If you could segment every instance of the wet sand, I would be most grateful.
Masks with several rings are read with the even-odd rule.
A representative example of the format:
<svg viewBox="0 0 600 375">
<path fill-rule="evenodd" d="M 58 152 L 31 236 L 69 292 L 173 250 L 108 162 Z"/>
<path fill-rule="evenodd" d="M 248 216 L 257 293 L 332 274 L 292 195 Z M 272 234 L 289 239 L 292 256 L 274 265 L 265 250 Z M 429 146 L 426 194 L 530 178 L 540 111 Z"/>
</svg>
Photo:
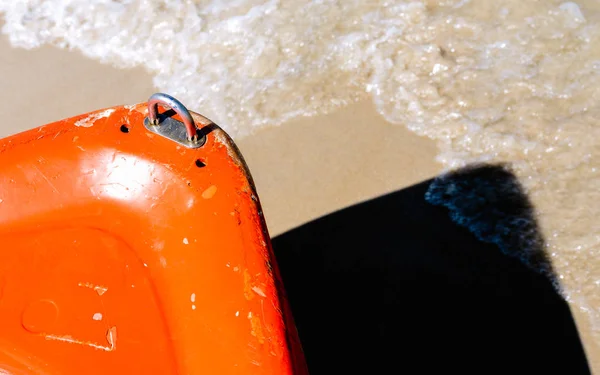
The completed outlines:
<svg viewBox="0 0 600 375">
<path fill-rule="evenodd" d="M 250 136 L 237 140 L 256 182 L 271 234 L 275 236 L 322 216 L 357 203 L 408 187 L 435 176 L 441 171 L 441 165 L 434 161 L 436 148 L 432 141 L 415 135 L 402 127 L 389 125 L 375 112 L 371 103 L 362 103 L 329 115 L 294 120 L 282 126 L 263 129 Z M 105 107 L 142 102 L 155 91 L 150 76 L 141 70 L 119 70 L 90 60 L 76 52 L 68 52 L 49 47 L 28 51 L 11 48 L 3 36 L 0 40 L 0 66 L 2 70 L 0 110 L 6 116 L 0 127 L 0 136 L 5 136 L 53 121 Z M 577 319 L 591 368 L 599 369 L 599 351 L 586 336 L 588 328 L 583 319 Z M 201 107 L 192 109 L 202 113 Z"/>
</svg>

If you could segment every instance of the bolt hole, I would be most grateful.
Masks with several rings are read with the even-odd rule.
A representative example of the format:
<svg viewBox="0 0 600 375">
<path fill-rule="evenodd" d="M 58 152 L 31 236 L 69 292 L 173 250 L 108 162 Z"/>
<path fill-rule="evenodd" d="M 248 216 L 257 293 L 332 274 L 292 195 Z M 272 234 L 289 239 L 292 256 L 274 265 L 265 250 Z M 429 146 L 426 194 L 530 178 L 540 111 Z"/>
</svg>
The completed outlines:
<svg viewBox="0 0 600 375">
<path fill-rule="evenodd" d="M 129 127 L 127 125 L 123 124 L 122 126 L 121 124 L 120 131 L 124 133 L 129 133 Z"/>
<path fill-rule="evenodd" d="M 206 165 L 201 159 L 197 159 L 195 162 L 195 164 L 198 168 L 202 168 L 206 166 Z"/>
</svg>

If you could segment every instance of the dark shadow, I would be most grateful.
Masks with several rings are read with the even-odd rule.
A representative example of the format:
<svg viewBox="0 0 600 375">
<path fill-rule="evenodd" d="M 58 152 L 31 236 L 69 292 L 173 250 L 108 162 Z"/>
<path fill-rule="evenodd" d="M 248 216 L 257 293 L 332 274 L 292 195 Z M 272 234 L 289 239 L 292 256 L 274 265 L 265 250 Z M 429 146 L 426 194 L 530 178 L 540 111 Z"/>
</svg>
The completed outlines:
<svg viewBox="0 0 600 375">
<path fill-rule="evenodd" d="M 167 118 L 171 118 L 177 115 L 177 113 L 172 109 L 168 109 L 161 113 L 160 114 L 160 110 L 158 114 L 159 123 L 163 121 Z"/>
<path fill-rule="evenodd" d="M 211 123 L 199 129 L 199 135 L 204 137 L 206 136 L 215 130 L 219 128 L 215 123 Z"/>
<path fill-rule="evenodd" d="M 204 137 L 206 136 L 215 130 L 219 128 L 216 124 L 211 122 L 211 123 L 201 127 L 198 129 L 198 133 L 200 137 Z M 177 113 L 172 109 L 168 109 L 163 112 L 161 114 L 159 110 L 158 116 L 159 122 L 161 122 L 165 119 L 167 118 L 171 118 L 177 115 Z"/>
<path fill-rule="evenodd" d="M 536 226 L 531 206 L 514 176 L 500 166 L 487 166 L 468 169 L 405 189 L 331 214 L 274 238 L 273 245 L 303 346 L 311 374 L 363 373 L 367 374 L 492 373 L 517 374 L 590 374 L 587 362 L 570 310 L 552 283 L 552 271 L 542 249 L 543 240 Z"/>
</svg>

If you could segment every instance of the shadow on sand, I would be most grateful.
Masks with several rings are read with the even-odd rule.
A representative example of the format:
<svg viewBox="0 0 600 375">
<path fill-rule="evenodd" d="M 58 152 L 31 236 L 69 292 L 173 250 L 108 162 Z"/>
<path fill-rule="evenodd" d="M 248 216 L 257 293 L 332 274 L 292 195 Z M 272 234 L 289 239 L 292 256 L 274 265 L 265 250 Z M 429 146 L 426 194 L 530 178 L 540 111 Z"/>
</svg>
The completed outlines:
<svg viewBox="0 0 600 375">
<path fill-rule="evenodd" d="M 553 285 L 553 271 L 543 251 L 543 240 L 535 223 L 533 209 L 514 176 L 501 166 L 478 166 L 426 182 L 338 211 L 274 238 L 273 245 L 296 322 L 311 374 L 377 373 L 382 374 L 468 373 L 553 374 L 589 374 L 588 364 L 570 310 Z"/>
</svg>

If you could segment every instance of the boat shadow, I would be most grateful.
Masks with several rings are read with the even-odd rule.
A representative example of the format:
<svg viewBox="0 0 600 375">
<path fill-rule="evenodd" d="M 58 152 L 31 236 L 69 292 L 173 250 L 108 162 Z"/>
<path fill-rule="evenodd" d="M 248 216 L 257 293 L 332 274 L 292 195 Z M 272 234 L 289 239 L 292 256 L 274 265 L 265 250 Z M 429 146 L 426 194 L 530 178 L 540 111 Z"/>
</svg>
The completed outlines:
<svg viewBox="0 0 600 375">
<path fill-rule="evenodd" d="M 543 250 L 543 239 L 537 226 L 533 208 L 514 175 L 502 166 L 485 165 L 471 167 L 332 213 L 274 238 L 272 242 L 311 374 L 354 373 L 446 373 L 453 369 L 461 373 L 499 373 L 590 374 L 587 360 L 569 307 L 553 286 L 554 272 Z"/>
</svg>

